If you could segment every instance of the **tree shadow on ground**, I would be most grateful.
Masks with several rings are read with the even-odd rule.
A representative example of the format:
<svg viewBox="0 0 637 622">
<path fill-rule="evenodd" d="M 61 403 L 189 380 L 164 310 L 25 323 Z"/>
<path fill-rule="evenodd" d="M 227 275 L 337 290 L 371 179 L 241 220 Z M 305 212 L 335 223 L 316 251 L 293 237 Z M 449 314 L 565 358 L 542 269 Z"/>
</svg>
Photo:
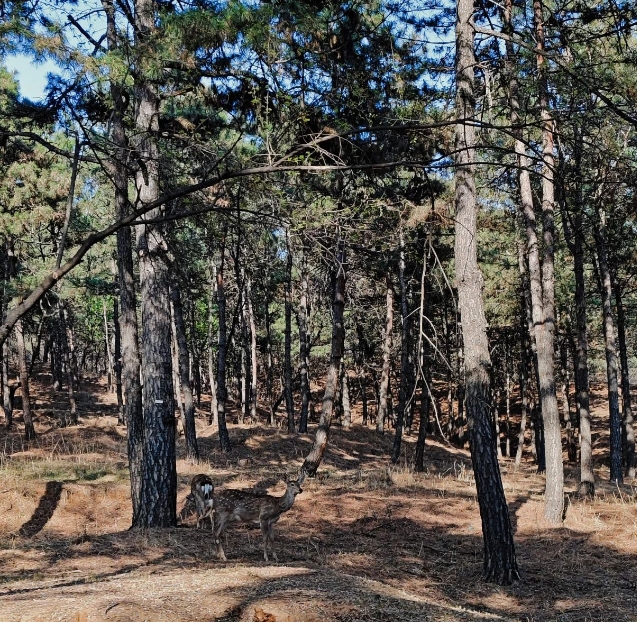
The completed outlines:
<svg viewBox="0 0 637 622">
<path fill-rule="evenodd" d="M 63 486 L 62 482 L 56 481 L 49 481 L 46 485 L 46 489 L 30 519 L 19 528 L 18 533 L 21 537 L 27 538 L 31 538 L 43 529 L 52 516 L 56 509 L 60 500 Z"/>
</svg>

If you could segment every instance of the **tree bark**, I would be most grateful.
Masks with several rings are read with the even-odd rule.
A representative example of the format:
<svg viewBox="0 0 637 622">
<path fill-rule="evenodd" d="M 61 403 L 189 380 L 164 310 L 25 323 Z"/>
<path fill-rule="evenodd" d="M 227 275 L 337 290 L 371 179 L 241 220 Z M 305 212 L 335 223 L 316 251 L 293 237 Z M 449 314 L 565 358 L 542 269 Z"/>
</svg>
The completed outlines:
<svg viewBox="0 0 637 622">
<path fill-rule="evenodd" d="M 623 443 L 623 461 L 625 476 L 635 478 L 635 438 L 630 389 L 630 381 L 626 338 L 625 313 L 622 297 L 621 286 L 615 282 L 614 289 L 617 317 L 617 327 L 621 368 L 622 411 Z"/>
<path fill-rule="evenodd" d="M 244 295 L 247 314 L 247 321 L 250 331 L 250 367 L 251 371 L 250 388 L 250 416 L 253 423 L 257 423 L 257 395 L 258 373 L 257 344 L 257 335 L 255 318 L 252 300 L 252 291 L 250 278 L 246 282 Z"/>
<path fill-rule="evenodd" d="M 538 54 L 538 86 L 543 129 L 543 142 L 542 203 L 544 235 L 544 253 L 541 264 L 530 175 L 531 162 L 527 155 L 520 128 L 518 90 L 517 79 L 514 70 L 509 75 L 510 90 L 511 120 L 516 133 L 515 146 L 518 162 L 518 176 L 520 189 L 521 209 L 526 231 L 528 264 L 532 305 L 533 335 L 536 344 L 539 388 L 542 414 L 544 450 L 543 454 L 546 461 L 545 518 L 550 524 L 562 524 L 564 506 L 563 487 L 564 481 L 560 422 L 555 381 L 554 358 L 554 320 L 553 231 L 553 149 L 552 120 L 548 112 L 547 87 L 543 54 Z M 544 49 L 543 17 L 541 4 L 534 0 L 534 11 L 537 46 L 540 51 Z M 503 30 L 512 32 L 512 0 L 505 0 L 504 21 Z M 513 60 L 513 49 L 510 41 L 507 45 L 507 57 Z"/>
<path fill-rule="evenodd" d="M 395 464 L 399 461 L 400 456 L 403 428 L 405 423 L 407 403 L 410 397 L 411 380 L 410 367 L 411 328 L 405 268 L 404 236 L 401 225 L 399 230 L 400 242 L 399 271 L 399 279 L 401 302 L 401 360 L 398 407 L 391 462 Z"/>
<path fill-rule="evenodd" d="M 140 378 L 140 357 L 138 335 L 136 292 L 133 262 L 133 246 L 131 228 L 127 226 L 117 230 L 117 256 L 119 291 L 121 311 L 120 321 L 122 372 L 122 379 L 124 399 L 124 420 L 127 427 L 127 447 L 131 487 L 132 515 L 132 526 L 140 526 L 142 474 L 144 447 L 143 433 L 142 390 Z M 115 196 L 114 200 L 116 215 L 121 219 L 129 215 L 127 158 L 130 151 L 124 124 L 124 115 L 127 107 L 125 93 L 116 80 L 110 80 L 110 92 L 113 103 L 113 109 L 111 117 L 112 140 L 116 149 L 110 164 L 110 171 L 114 184 Z M 118 37 L 113 0 L 103 0 L 107 22 L 107 42 L 109 50 L 113 52 L 118 50 Z"/>
<path fill-rule="evenodd" d="M 285 287 L 285 306 L 284 310 L 285 318 L 284 343 L 284 377 L 285 397 L 287 420 L 287 429 L 288 433 L 294 433 L 295 429 L 294 412 L 292 359 L 291 361 L 292 323 L 291 319 L 292 313 L 292 257 L 289 239 L 289 234 L 286 230 L 287 264 Z"/>
<path fill-rule="evenodd" d="M 308 316 L 308 279 L 305 252 L 302 251 L 300 259 L 300 266 L 301 270 L 300 281 L 300 293 L 299 308 L 297 316 L 297 321 L 299 333 L 300 382 L 301 402 L 301 407 L 299 425 L 299 433 L 307 433 L 307 428 L 309 412 L 310 390 L 309 379 Z"/>
<path fill-rule="evenodd" d="M 312 449 L 305 459 L 301 472 L 309 476 L 314 477 L 323 457 L 327 445 L 329 432 L 334 408 L 334 403 L 338 382 L 339 371 L 344 350 L 344 315 L 346 271 L 344 242 L 340 239 L 337 245 L 336 264 L 334 268 L 334 295 L 332 307 L 332 314 L 333 320 L 330 362 L 327 374 L 321 415 Z"/>
<path fill-rule="evenodd" d="M 173 310 L 180 382 L 184 402 L 184 430 L 186 445 L 186 455 L 188 460 L 196 463 L 199 459 L 199 453 L 196 434 L 194 397 L 189 372 L 189 356 L 181 296 L 178 285 L 173 281 L 170 285 L 170 294 Z"/>
<path fill-rule="evenodd" d="M 28 368 L 26 360 L 26 352 L 22 317 L 15 323 L 15 331 L 17 344 L 20 381 L 20 388 L 22 396 L 22 406 L 26 440 L 31 440 L 35 439 L 36 435 L 32 417 L 29 387 Z"/>
<path fill-rule="evenodd" d="M 227 339 L 226 310 L 226 302 L 224 276 L 225 250 L 225 237 L 226 233 L 224 231 L 224 241 L 221 248 L 220 264 L 216 274 L 216 284 L 218 315 L 218 344 L 217 367 L 217 403 L 219 438 L 221 449 L 225 454 L 231 450 L 231 445 L 227 427 L 226 418 L 227 387 L 226 382 L 226 364 L 228 344 Z"/>
<path fill-rule="evenodd" d="M 456 279 L 458 290 L 458 300 L 463 332 L 465 363 L 465 394 L 472 458 L 483 530 L 484 554 L 483 576 L 486 581 L 509 584 L 519 578 L 512 531 L 497 458 L 489 412 L 490 378 L 490 358 L 482 293 L 483 280 L 477 261 L 477 212 L 475 178 L 475 127 L 469 122 L 474 116 L 474 69 L 475 63 L 473 21 L 473 0 L 457 0 L 456 40 L 456 110 L 458 117 L 455 133 L 456 171 L 455 206 L 456 215 L 455 250 Z"/>
<path fill-rule="evenodd" d="M 116 389 L 116 394 L 118 409 L 118 425 L 125 425 L 125 416 L 122 385 L 122 362 L 121 339 L 121 334 L 119 314 L 119 307 L 117 299 L 113 299 L 113 313 L 115 337 L 114 346 L 114 365 Z"/>
<path fill-rule="evenodd" d="M 387 289 L 386 296 L 386 320 L 383 344 L 383 352 L 381 378 L 378 402 L 377 417 L 377 431 L 382 434 L 389 414 L 388 407 L 388 401 L 391 359 L 393 323 L 393 314 L 394 292 L 391 280 L 391 275 L 388 271 L 386 278 Z"/>
<path fill-rule="evenodd" d="M 139 224 L 137 233 L 142 315 L 142 353 L 144 453 L 140 527 L 172 527 L 176 525 L 176 505 L 177 483 L 175 443 L 175 411 L 171 353 L 171 328 L 169 286 L 169 269 L 166 255 L 167 249 L 161 223 Z M 137 197 L 143 205 L 157 200 L 159 196 L 159 151 L 157 143 L 159 128 L 160 101 L 157 86 L 143 77 L 145 57 L 152 58 L 149 48 L 155 46 L 157 8 L 154 0 L 135 0 L 136 51 L 138 55 L 137 80 L 135 85 L 136 111 L 137 152 L 140 159 L 136 182 Z M 160 219 L 163 212 L 161 207 L 149 211 L 144 218 L 151 221 Z"/>
<path fill-rule="evenodd" d="M 623 483 L 622 458 L 622 428 L 619 404 L 618 365 L 616 352 L 615 325 L 612 308 L 612 287 L 607 255 L 605 226 L 606 220 L 605 214 L 601 208 L 598 213 L 600 217 L 599 226 L 594 231 L 598 256 L 599 278 L 600 293 L 602 298 L 602 305 L 606 360 L 607 366 L 607 382 L 609 409 L 610 435 L 610 482 Z"/>
<path fill-rule="evenodd" d="M 218 426 L 218 413 L 217 390 L 215 376 L 216 378 L 216 370 L 214 352 L 214 326 L 213 322 L 214 316 L 214 305 L 216 289 L 216 267 L 212 258 L 210 264 L 210 290 L 208 302 L 208 331 L 207 335 L 208 355 L 208 368 L 211 402 L 211 408 L 208 420 L 209 425 Z"/>
</svg>

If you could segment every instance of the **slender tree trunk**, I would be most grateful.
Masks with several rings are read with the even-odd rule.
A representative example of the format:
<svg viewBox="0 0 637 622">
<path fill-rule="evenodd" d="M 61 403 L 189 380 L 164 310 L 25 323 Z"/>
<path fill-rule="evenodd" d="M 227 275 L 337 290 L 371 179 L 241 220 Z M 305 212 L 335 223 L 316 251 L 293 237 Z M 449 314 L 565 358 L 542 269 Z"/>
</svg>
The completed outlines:
<svg viewBox="0 0 637 622">
<path fill-rule="evenodd" d="M 250 386 L 250 416 L 253 423 L 257 423 L 257 400 L 258 370 L 257 347 L 257 332 L 254 311 L 252 303 L 252 294 L 251 281 L 247 279 L 245 289 L 245 296 L 247 312 L 247 318 L 250 330 L 251 379 Z"/>
<path fill-rule="evenodd" d="M 346 272 L 344 242 L 340 239 L 337 245 L 336 264 L 334 268 L 334 295 L 332 309 L 333 324 L 330 362 L 327 374 L 324 397 L 320 419 L 312 449 L 305 459 L 301 471 L 311 477 L 315 476 L 317 470 L 322 460 L 327 444 L 332 417 L 340 367 L 344 351 L 344 312 Z"/>
<path fill-rule="evenodd" d="M 110 336 L 108 328 L 108 323 L 106 301 L 102 298 L 104 329 L 106 357 L 107 371 L 107 388 L 108 392 L 112 392 L 114 388 L 114 368 L 112 350 L 111 352 Z"/>
<path fill-rule="evenodd" d="M 341 390 L 342 412 L 343 415 L 342 420 L 342 424 L 343 428 L 347 429 L 351 428 L 352 418 L 350 399 L 348 374 L 344 359 L 343 357 L 341 365 L 341 376 L 340 380 Z"/>
<path fill-rule="evenodd" d="M 401 360 L 398 407 L 394 440 L 392 452 L 392 463 L 396 464 L 399 460 L 400 456 L 403 428 L 405 423 L 407 403 L 410 396 L 410 351 L 411 341 L 410 337 L 411 327 L 405 272 L 404 238 L 402 224 L 399 232 L 400 238 L 399 277 L 401 304 Z"/>
<path fill-rule="evenodd" d="M 622 297 L 622 292 L 619 284 L 615 284 L 614 288 L 617 316 L 617 327 L 621 368 L 621 380 L 622 400 L 623 410 L 622 414 L 623 440 L 623 453 L 625 474 L 629 477 L 635 478 L 635 437 L 630 390 L 630 382 L 627 347 L 626 340 L 626 327 L 625 312 Z"/>
<path fill-rule="evenodd" d="M 610 428 L 610 482 L 623 483 L 622 458 L 622 428 L 619 404 L 618 365 L 616 352 L 615 325 L 612 308 L 612 289 L 610 272 L 608 265 L 605 228 L 606 218 L 605 213 L 600 208 L 600 221 L 599 226 L 594 232 L 598 255 L 600 293 L 602 297 L 606 361 L 607 365 L 608 393 Z"/>
<path fill-rule="evenodd" d="M 225 454 L 231 450 L 231 445 L 227 427 L 226 418 L 227 387 L 226 384 L 226 363 L 228 346 L 227 339 L 226 310 L 226 302 L 224 276 L 225 246 L 225 232 L 224 235 L 224 242 L 221 249 L 220 265 L 216 274 L 216 284 L 218 315 L 218 344 L 217 367 L 217 403 L 219 438 L 221 449 Z"/>
<path fill-rule="evenodd" d="M 516 129 L 515 151 L 518 157 L 518 176 L 520 188 L 521 208 L 526 230 L 530 286 L 532 303 L 533 335 L 536 345 L 544 443 L 544 456 L 546 461 L 545 518 L 550 524 L 561 524 L 564 504 L 563 493 L 563 473 L 561 432 L 555 382 L 554 357 L 554 338 L 553 213 L 554 208 L 553 191 L 553 153 L 552 120 L 548 112 L 547 87 L 543 54 L 538 54 L 538 83 L 543 129 L 543 171 L 542 175 L 544 242 L 544 253 L 541 266 L 531 183 L 529 172 L 531 164 L 522 141 L 521 129 Z M 511 119 L 514 128 L 520 128 L 517 76 L 512 70 L 509 77 L 510 89 Z M 537 47 L 543 51 L 544 43 L 542 8 L 538 1 L 534 0 Z M 512 1 L 505 0 L 504 21 L 503 30 L 512 32 L 511 20 Z M 513 48 L 509 41 L 506 55 L 513 60 Z"/>
<path fill-rule="evenodd" d="M 11 429 L 13 426 L 13 402 L 12 395 L 9 383 L 9 344 L 7 339 L 2 345 L 1 355 L 2 353 L 2 377 L 3 399 L 3 407 L 5 418 L 5 424 L 7 429 Z"/>
<path fill-rule="evenodd" d="M 482 524 L 484 548 L 483 575 L 486 581 L 509 584 L 519 578 L 512 531 L 497 458 L 489 413 L 490 375 L 491 363 L 482 295 L 483 278 L 477 263 L 477 212 L 475 178 L 475 127 L 463 120 L 472 120 L 474 116 L 474 68 L 475 64 L 473 22 L 474 5 L 472 0 L 457 0 L 456 40 L 456 109 L 458 117 L 455 138 L 456 161 L 455 216 L 456 220 L 455 247 L 456 280 L 458 289 L 458 302 L 463 332 L 465 363 L 465 390 L 467 415 L 469 422 L 470 444 Z"/>
<path fill-rule="evenodd" d="M 119 316 L 119 307 L 117 299 L 113 299 L 113 313 L 115 337 L 114 346 L 114 365 L 116 385 L 116 393 L 118 408 L 118 425 L 125 425 L 126 420 L 125 416 L 122 385 L 122 362 L 121 339 L 121 332 Z"/>
<path fill-rule="evenodd" d="M 18 357 L 20 381 L 20 386 L 22 397 L 22 406 L 25 431 L 25 439 L 30 440 L 35 439 L 36 435 L 32 417 L 29 387 L 28 369 L 27 364 L 23 325 L 22 318 L 15 323 L 15 330 L 18 353 Z"/>
<path fill-rule="evenodd" d="M 266 375 L 266 389 L 269 411 L 269 419 L 268 423 L 271 427 L 275 425 L 275 415 L 276 409 L 274 405 L 274 365 L 272 349 L 271 320 L 269 310 L 270 301 L 266 299 L 265 312 L 266 334 L 266 362 L 267 366 Z"/>
<path fill-rule="evenodd" d="M 305 253 L 303 252 L 300 259 L 301 270 L 300 281 L 300 291 L 299 310 L 297 316 L 297 321 L 299 333 L 300 380 L 301 404 L 301 408 L 299 426 L 299 432 L 303 433 L 307 433 L 307 428 L 309 412 L 310 391 L 309 380 L 308 316 L 308 279 Z"/>
<path fill-rule="evenodd" d="M 284 343 L 284 375 L 285 397 L 287 420 L 287 427 L 288 433 L 294 433 L 295 429 L 293 391 L 293 378 L 291 354 L 292 330 L 292 257 L 288 234 L 286 230 L 287 258 L 287 267 L 285 285 L 285 320 Z"/>
<path fill-rule="evenodd" d="M 143 481 L 141 493 L 141 527 L 171 527 L 176 525 L 177 474 L 176 470 L 174 398 L 171 353 L 171 327 L 169 289 L 169 271 L 166 254 L 167 248 L 161 224 L 149 223 L 138 226 L 137 241 L 139 264 L 142 316 L 142 355 L 144 448 Z M 140 160 L 140 168 L 136 176 L 137 195 L 141 204 L 151 203 L 159 197 L 159 154 L 158 143 L 160 101 L 157 86 L 142 76 L 148 69 L 144 64 L 145 57 L 152 58 L 152 54 L 144 55 L 144 48 L 155 44 L 157 9 L 154 0 L 135 0 L 136 51 L 138 55 L 137 77 L 135 83 L 137 150 Z M 163 210 L 158 208 L 147 213 L 145 220 L 153 221 L 161 218 Z"/>
<path fill-rule="evenodd" d="M 208 331 L 207 335 L 208 355 L 208 366 L 209 380 L 211 399 L 211 409 L 208 421 L 209 425 L 218 426 L 218 409 L 216 379 L 216 370 L 214 352 L 214 307 L 216 287 L 216 267 L 212 259 L 210 263 L 211 273 L 210 291 L 208 303 Z"/>
<path fill-rule="evenodd" d="M 140 378 L 140 352 L 139 354 L 136 293 L 132 251 L 133 247 L 131 228 L 125 227 L 117 231 L 117 261 L 121 311 L 120 324 L 122 355 L 122 379 L 124 399 L 124 418 L 127 428 L 127 446 L 131 487 L 132 515 L 132 526 L 141 526 L 141 498 L 144 434 L 142 404 L 142 390 Z M 123 119 L 126 111 L 127 99 L 123 89 L 116 80 L 110 80 L 110 91 L 113 102 L 113 110 L 111 116 L 112 140 L 116 150 L 110 164 L 110 170 L 115 189 L 115 211 L 119 219 L 129 214 L 127 157 L 130 152 Z M 118 51 L 118 37 L 113 0 L 102 0 L 107 20 L 107 42 L 110 52 Z"/>
<path fill-rule="evenodd" d="M 59 328 L 61 352 L 67 374 L 67 386 L 69 401 L 69 423 L 76 426 L 78 422 L 77 408 L 75 396 L 75 386 L 72 359 L 67 332 L 67 327 L 65 310 L 62 301 L 58 299 Z"/>
<path fill-rule="evenodd" d="M 194 398 L 189 373 L 189 356 L 181 296 L 178 285 L 173 281 L 170 285 L 170 293 L 173 309 L 180 382 L 184 400 L 184 429 L 186 445 L 186 458 L 196 463 L 199 459 L 199 453 L 196 434 Z"/>
<path fill-rule="evenodd" d="M 388 401 L 391 359 L 393 323 L 393 312 L 394 292 L 389 271 L 386 276 L 387 289 L 386 296 L 386 321 L 383 345 L 382 369 L 378 402 L 377 417 L 377 430 L 380 434 L 384 433 L 385 423 L 388 419 Z"/>
</svg>

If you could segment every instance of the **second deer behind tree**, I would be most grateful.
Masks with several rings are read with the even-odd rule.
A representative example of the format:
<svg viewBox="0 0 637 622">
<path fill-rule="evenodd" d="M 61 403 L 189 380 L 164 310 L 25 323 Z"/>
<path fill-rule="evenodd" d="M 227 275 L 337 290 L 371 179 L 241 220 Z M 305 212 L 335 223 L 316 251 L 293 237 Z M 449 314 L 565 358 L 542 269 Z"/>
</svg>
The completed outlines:
<svg viewBox="0 0 637 622">
<path fill-rule="evenodd" d="M 269 544 L 274 560 L 279 561 L 273 547 L 274 533 L 273 529 L 280 516 L 291 508 L 297 495 L 302 492 L 301 485 L 304 479 L 303 474 L 299 479 L 288 483 L 285 494 L 281 497 L 235 489 L 215 492 L 214 504 L 215 510 L 215 527 L 214 532 L 218 558 L 223 561 L 227 560 L 221 542 L 221 537 L 228 524 L 234 522 L 259 523 L 263 535 L 264 553 L 265 562 L 269 562 L 268 551 Z"/>
</svg>

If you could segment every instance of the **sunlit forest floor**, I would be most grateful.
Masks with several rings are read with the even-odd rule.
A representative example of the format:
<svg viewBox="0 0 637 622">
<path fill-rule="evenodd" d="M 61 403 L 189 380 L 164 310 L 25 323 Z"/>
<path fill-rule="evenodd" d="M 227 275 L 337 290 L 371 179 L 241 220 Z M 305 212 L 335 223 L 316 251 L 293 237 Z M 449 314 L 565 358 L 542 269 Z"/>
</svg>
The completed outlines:
<svg viewBox="0 0 637 622">
<path fill-rule="evenodd" d="M 229 562 L 216 562 L 210 529 L 197 530 L 187 502 L 190 478 L 200 472 L 210 473 L 218 487 L 267 487 L 276 495 L 284 493 L 283 475 L 296 473 L 312 441 L 312 435 L 292 435 L 264 426 L 229 426 L 235 449 L 229 456 L 219 452 L 216 432 L 206 424 L 207 404 L 203 403 L 197 421 L 202 464 L 189 464 L 184 458 L 182 437 L 178 444 L 178 509 L 184 513 L 182 524 L 174 530 L 131 531 L 125 429 L 116 425 L 115 399 L 102 382 L 85 380 L 79 402 L 82 424 L 74 428 L 57 428 L 54 413 L 64 408 L 65 393 L 54 394 L 45 375 L 34 386 L 37 439 L 27 445 L 21 437 L 21 411 L 16 412 L 16 431 L 0 431 L 0 621 L 200 621 L 253 622 L 518 620 L 523 621 L 637 621 L 637 481 L 619 488 L 608 484 L 608 458 L 605 452 L 606 406 L 601 388 L 595 394 L 594 403 L 598 497 L 589 501 L 576 500 L 577 468 L 567 464 L 567 511 L 562 529 L 543 526 L 543 483 L 527 452 L 521 469 L 515 473 L 511 460 L 501 463 L 514 528 L 522 581 L 507 588 L 481 582 L 482 546 L 480 520 L 468 451 L 452 448 L 438 438 L 427 439 L 427 473 L 415 474 L 408 468 L 416 439 L 405 437 L 405 461 L 396 467 L 388 466 L 392 434 L 382 437 L 361 425 L 360 414 L 349 432 L 335 425 L 327 455 L 316 480 L 307 480 L 293 508 L 281 517 L 276 530 L 277 565 L 263 563 L 260 530 L 244 527 L 229 529 L 224 546 Z"/>
</svg>

